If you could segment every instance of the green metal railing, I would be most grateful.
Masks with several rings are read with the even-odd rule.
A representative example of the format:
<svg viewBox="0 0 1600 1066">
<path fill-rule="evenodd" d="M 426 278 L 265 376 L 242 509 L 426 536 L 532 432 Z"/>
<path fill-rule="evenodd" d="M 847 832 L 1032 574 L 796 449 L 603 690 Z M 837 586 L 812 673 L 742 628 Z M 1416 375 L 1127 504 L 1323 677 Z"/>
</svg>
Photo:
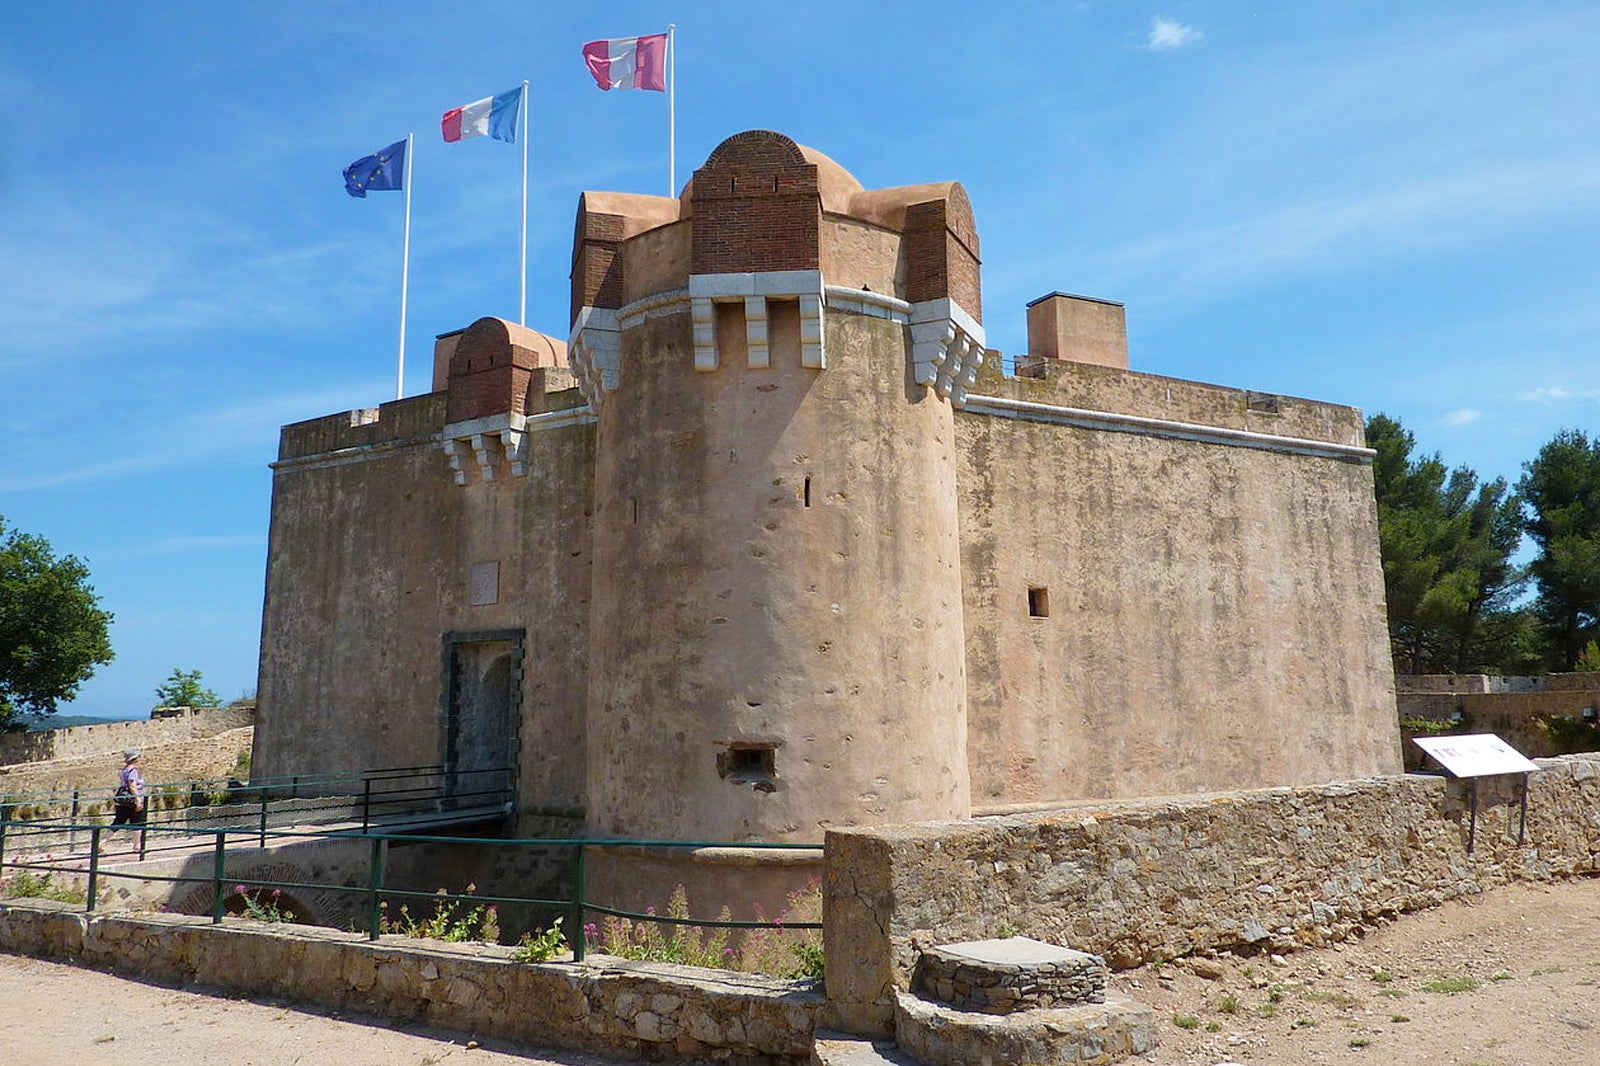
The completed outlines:
<svg viewBox="0 0 1600 1066">
<path fill-rule="evenodd" d="M 434 765 L 378 769 L 345 774 L 304 774 L 252 779 L 248 784 L 232 778 L 155 782 L 146 785 L 146 820 L 137 827 L 143 830 L 182 822 L 186 828 L 231 829 L 251 827 L 264 847 L 272 825 L 313 825 L 334 822 L 359 822 L 363 832 L 405 815 L 437 814 L 442 822 L 451 820 L 446 813 L 499 808 L 508 813 L 514 801 L 513 770 L 503 767 L 458 772 Z M 0 796 L 0 863 L 4 858 L 8 835 L 26 834 L 37 842 L 54 834 L 69 849 L 76 848 L 80 832 L 104 823 L 86 812 L 99 808 L 109 817 L 115 789 L 73 789 Z M 142 830 L 139 840 L 141 858 L 146 856 L 148 837 Z"/>
<path fill-rule="evenodd" d="M 388 900 L 468 901 L 477 905 L 522 905 L 558 912 L 569 925 L 566 938 L 576 962 L 584 959 L 586 943 L 585 917 L 592 914 L 658 924 L 734 929 L 821 929 L 820 922 L 710 919 L 633 912 L 586 898 L 585 851 L 590 848 L 664 850 L 719 848 L 780 851 L 815 851 L 816 844 L 552 838 L 495 838 L 421 835 L 408 833 L 320 829 L 314 826 L 285 830 L 183 827 L 170 825 L 149 825 L 141 831 L 171 838 L 170 850 L 185 848 L 193 853 L 197 839 L 207 839 L 212 857 L 210 874 L 204 877 L 163 875 L 150 871 L 109 870 L 103 862 L 105 834 L 122 831 L 102 824 L 79 825 L 89 838 L 88 856 L 64 859 L 35 857 L 29 861 L 7 861 L 3 850 L 8 828 L 13 835 L 25 823 L 0 820 L 0 878 L 7 869 L 51 872 L 86 877 L 85 912 L 94 913 L 106 880 L 121 878 L 152 883 L 211 885 L 211 921 L 219 924 L 225 916 L 233 878 L 228 875 L 227 851 L 261 847 L 271 838 L 366 840 L 370 846 L 367 883 L 362 886 L 324 882 L 294 882 L 251 878 L 252 891 L 268 889 L 364 894 L 367 936 L 375 941 L 383 931 L 383 909 Z M 572 852 L 572 895 L 552 897 L 511 896 L 419 891 L 388 885 L 387 867 L 390 844 L 400 842 L 407 844 L 429 843 L 486 848 L 560 849 Z"/>
</svg>

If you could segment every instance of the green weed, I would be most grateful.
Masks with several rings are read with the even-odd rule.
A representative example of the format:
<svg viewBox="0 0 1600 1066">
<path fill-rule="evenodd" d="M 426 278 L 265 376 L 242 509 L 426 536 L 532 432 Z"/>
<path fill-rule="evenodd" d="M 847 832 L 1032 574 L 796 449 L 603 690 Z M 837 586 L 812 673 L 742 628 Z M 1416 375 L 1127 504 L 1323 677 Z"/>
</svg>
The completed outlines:
<svg viewBox="0 0 1600 1066">
<path fill-rule="evenodd" d="M 1442 994 L 1453 994 L 1475 990 L 1482 984 L 1475 978 L 1468 976 L 1460 976 L 1433 980 L 1423 985 L 1424 990 Z"/>
</svg>

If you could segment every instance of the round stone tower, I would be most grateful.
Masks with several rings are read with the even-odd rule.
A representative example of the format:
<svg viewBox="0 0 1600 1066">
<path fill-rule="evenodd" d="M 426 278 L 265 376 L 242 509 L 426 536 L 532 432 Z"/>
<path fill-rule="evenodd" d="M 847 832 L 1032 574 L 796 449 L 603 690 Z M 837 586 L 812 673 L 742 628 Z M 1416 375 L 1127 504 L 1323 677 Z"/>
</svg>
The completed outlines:
<svg viewBox="0 0 1600 1066">
<path fill-rule="evenodd" d="M 752 130 L 720 144 L 678 199 L 588 193 L 580 205 L 574 256 L 573 364 L 598 415 L 587 739 L 587 821 L 593 834 L 680 840 L 820 842 L 826 826 L 956 817 L 969 814 L 964 644 L 950 392 L 962 389 L 982 356 L 976 237 L 965 193 L 954 183 L 867 191 L 833 161 L 776 133 Z"/>
</svg>

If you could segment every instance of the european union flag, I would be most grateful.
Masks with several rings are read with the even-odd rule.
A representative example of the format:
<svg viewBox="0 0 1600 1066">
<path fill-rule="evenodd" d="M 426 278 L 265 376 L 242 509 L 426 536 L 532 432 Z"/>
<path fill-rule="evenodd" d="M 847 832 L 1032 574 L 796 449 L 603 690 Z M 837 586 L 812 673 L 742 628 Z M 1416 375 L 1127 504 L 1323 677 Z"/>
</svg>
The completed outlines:
<svg viewBox="0 0 1600 1066">
<path fill-rule="evenodd" d="M 403 190 L 406 141 L 401 140 L 373 154 L 357 160 L 344 169 L 343 174 L 347 192 L 354 197 L 364 198 L 368 191 Z"/>
</svg>

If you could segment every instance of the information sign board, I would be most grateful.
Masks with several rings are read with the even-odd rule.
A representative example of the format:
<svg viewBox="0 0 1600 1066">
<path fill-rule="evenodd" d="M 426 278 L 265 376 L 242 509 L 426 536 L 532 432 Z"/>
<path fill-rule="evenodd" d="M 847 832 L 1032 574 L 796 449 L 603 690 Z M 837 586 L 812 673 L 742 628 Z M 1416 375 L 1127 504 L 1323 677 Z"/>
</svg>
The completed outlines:
<svg viewBox="0 0 1600 1066">
<path fill-rule="evenodd" d="M 1416 744 L 1436 760 L 1454 777 L 1464 778 L 1535 772 L 1538 767 L 1495 734 L 1467 734 L 1421 738 L 1414 738 Z"/>
</svg>

